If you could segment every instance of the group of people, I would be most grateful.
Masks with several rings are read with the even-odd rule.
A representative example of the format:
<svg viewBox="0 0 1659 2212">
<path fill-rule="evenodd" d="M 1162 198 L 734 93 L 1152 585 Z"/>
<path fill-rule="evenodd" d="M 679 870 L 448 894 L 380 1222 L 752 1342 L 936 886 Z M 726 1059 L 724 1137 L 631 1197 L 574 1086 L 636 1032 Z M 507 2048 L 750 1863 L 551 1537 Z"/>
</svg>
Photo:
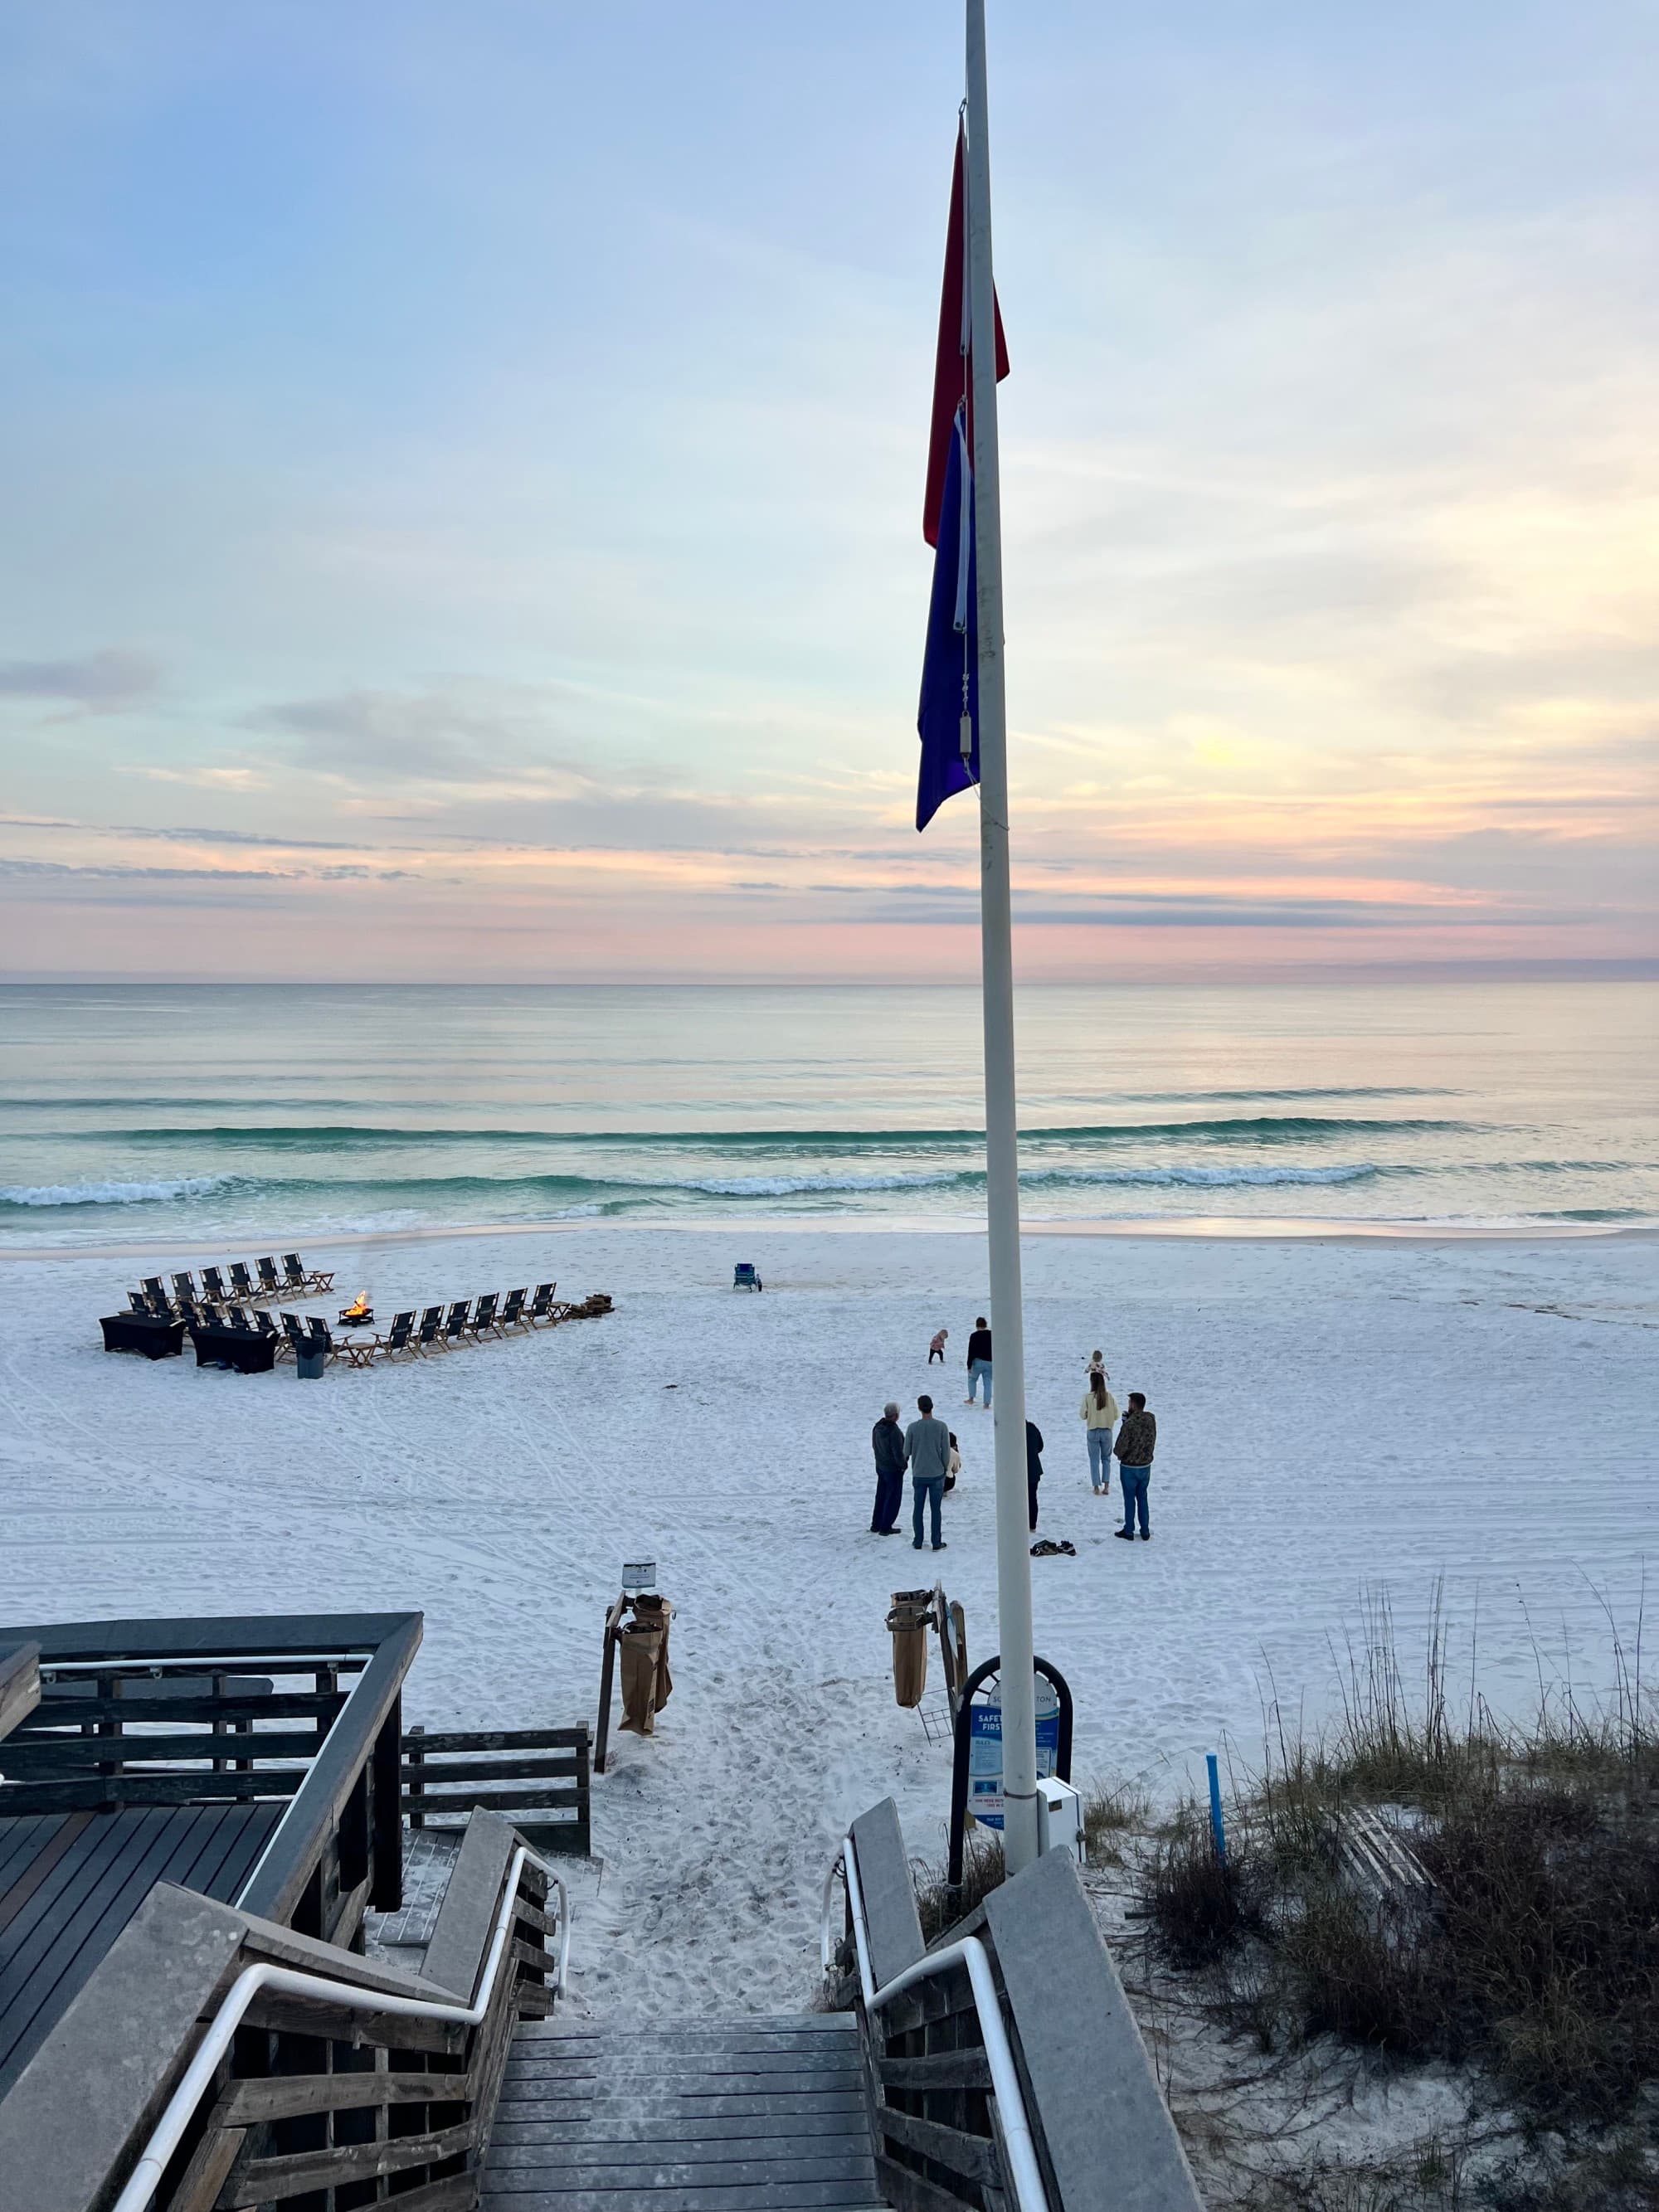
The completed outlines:
<svg viewBox="0 0 1659 2212">
<path fill-rule="evenodd" d="M 872 1433 L 878 1484 L 871 1532 L 884 1535 L 897 1533 L 906 1471 L 913 1486 L 913 1547 L 924 1548 L 924 1523 L 930 1523 L 933 1549 L 946 1548 L 942 1534 L 942 1503 L 962 1465 L 957 1438 L 935 1414 L 933 1400 L 925 1394 L 917 1398 L 917 1419 L 901 1429 L 898 1403 L 889 1401 Z M 1157 1422 L 1140 1391 L 1128 1393 L 1127 1410 L 1121 1409 L 1112 1392 L 1102 1352 L 1091 1353 L 1079 1414 L 1085 1426 L 1091 1489 L 1096 1497 L 1111 1496 L 1111 1462 L 1117 1461 L 1123 1504 L 1123 1524 L 1114 1532 L 1120 1539 L 1151 1540 L 1148 1493 L 1157 1437 Z M 977 1317 L 967 1351 L 968 1406 L 992 1407 L 993 1334 L 983 1316 Z M 1044 1440 L 1036 1424 L 1025 1423 L 1030 1529 L 1036 1533 Z M 944 1364 L 949 1330 L 941 1328 L 929 1342 L 928 1364 Z"/>
</svg>

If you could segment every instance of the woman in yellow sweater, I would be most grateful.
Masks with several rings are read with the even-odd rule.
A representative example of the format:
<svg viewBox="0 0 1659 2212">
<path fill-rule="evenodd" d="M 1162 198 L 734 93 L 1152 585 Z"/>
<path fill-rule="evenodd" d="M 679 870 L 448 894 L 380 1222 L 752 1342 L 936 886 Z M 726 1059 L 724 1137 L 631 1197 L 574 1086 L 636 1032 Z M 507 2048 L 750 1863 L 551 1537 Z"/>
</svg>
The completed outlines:
<svg viewBox="0 0 1659 2212">
<path fill-rule="evenodd" d="M 1079 1415 L 1085 1424 L 1091 1486 L 1096 1495 L 1111 1494 L 1113 1434 L 1121 1414 L 1118 1404 L 1110 1390 L 1103 1366 L 1091 1365 Z"/>
</svg>

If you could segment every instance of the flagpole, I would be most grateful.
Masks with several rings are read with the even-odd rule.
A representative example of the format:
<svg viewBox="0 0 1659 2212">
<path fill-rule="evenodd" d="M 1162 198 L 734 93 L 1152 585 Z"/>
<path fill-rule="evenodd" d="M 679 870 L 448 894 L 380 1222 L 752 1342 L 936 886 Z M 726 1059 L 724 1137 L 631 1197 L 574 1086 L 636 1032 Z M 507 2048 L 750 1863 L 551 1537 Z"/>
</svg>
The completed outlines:
<svg viewBox="0 0 1659 2212">
<path fill-rule="evenodd" d="M 1005 1852 L 1008 1872 L 1016 1873 L 1037 1856 L 1035 1690 L 1026 1455 L 1023 1327 L 1017 1136 L 999 465 L 984 0 L 966 0 L 967 97 L 968 95 L 969 284 L 972 335 L 988 1233 L 992 1331 Z"/>
</svg>

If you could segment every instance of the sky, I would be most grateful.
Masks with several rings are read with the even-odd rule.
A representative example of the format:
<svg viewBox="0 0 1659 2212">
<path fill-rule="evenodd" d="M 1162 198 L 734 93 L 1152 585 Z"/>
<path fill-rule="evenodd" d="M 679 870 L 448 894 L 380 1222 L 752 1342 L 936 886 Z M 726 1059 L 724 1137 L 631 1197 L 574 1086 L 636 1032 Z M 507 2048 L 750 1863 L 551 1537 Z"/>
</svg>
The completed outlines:
<svg viewBox="0 0 1659 2212">
<path fill-rule="evenodd" d="M 962 796 L 916 836 L 915 712 L 931 563 L 920 532 L 928 401 L 963 43 L 959 8 L 423 0 L 11 0 L 0 16 L 0 936 L 12 976 L 562 981 L 968 978 L 978 971 L 976 799 Z M 1659 293 L 1652 106 L 1659 18 L 1645 0 L 1346 7 L 1188 0 L 1142 10 L 990 0 L 991 137 L 998 278 L 1014 372 L 1000 392 L 1012 821 L 1018 970 L 1048 979 L 1659 973 Z"/>
</svg>

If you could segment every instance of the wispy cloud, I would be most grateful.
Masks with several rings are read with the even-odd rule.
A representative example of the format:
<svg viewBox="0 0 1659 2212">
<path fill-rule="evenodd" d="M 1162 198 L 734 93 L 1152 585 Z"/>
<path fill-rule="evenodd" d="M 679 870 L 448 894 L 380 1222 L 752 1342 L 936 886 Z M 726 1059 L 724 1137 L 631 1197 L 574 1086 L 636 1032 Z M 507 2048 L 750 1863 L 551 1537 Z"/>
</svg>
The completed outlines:
<svg viewBox="0 0 1659 2212">
<path fill-rule="evenodd" d="M 160 691 L 163 671 L 149 653 L 108 647 L 78 659 L 0 660 L 0 699 L 58 701 L 66 702 L 89 714 L 119 714 L 151 699 Z"/>
</svg>

